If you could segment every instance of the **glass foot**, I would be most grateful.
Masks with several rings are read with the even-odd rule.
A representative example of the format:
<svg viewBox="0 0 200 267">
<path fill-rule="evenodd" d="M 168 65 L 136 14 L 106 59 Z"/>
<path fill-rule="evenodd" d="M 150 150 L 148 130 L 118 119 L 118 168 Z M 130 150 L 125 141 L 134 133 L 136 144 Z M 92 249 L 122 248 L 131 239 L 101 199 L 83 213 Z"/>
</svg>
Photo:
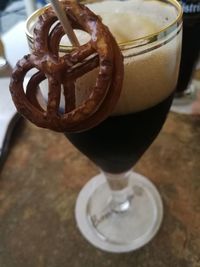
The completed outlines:
<svg viewBox="0 0 200 267">
<path fill-rule="evenodd" d="M 76 204 L 75 214 L 78 227 L 85 238 L 96 247 L 105 251 L 118 253 L 123 252 L 127 252 L 135 250 L 145 245 L 154 237 L 161 225 L 163 214 L 163 207 L 160 195 L 154 185 L 146 178 L 141 175 L 134 172 L 131 172 L 129 179 L 129 186 L 126 188 L 127 200 L 123 202 L 123 206 L 117 207 L 113 206 L 110 189 L 103 174 L 99 174 L 93 178 L 84 186 L 79 195 Z"/>
</svg>

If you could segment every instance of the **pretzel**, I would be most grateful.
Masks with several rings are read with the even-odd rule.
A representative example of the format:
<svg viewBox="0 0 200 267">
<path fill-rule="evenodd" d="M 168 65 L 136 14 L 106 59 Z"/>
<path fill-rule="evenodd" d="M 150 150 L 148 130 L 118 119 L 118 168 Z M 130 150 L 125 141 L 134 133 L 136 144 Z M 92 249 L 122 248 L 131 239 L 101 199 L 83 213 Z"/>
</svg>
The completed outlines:
<svg viewBox="0 0 200 267">
<path fill-rule="evenodd" d="M 93 13 L 85 6 L 71 1 L 63 1 L 61 3 L 70 22 L 73 29 L 80 29 L 90 34 L 91 38 L 89 42 L 78 47 L 74 47 L 71 51 L 67 51 L 64 55 L 60 56 L 59 51 L 59 45 L 61 39 L 65 33 L 54 12 L 51 6 L 47 6 L 35 25 L 33 36 L 34 42 L 34 46 L 32 54 L 28 54 L 18 61 L 11 77 L 10 88 L 13 100 L 19 113 L 38 126 L 60 132 L 80 132 L 92 128 L 101 122 L 109 116 L 113 110 L 119 98 L 122 86 L 123 76 L 123 58 L 119 48 L 115 40 L 107 27 L 102 23 L 100 18 Z M 87 99 L 82 102 L 79 106 L 76 106 L 75 83 L 78 78 L 98 67 L 96 82 Z M 43 106 L 38 99 L 37 95 L 39 84 L 46 79 L 48 80 L 48 99 L 46 100 L 46 107 Z M 38 70 L 30 79 L 25 90 L 23 84 L 27 72 L 32 69 Z M 62 87 L 64 92 L 65 106 L 64 110 L 60 110 L 61 89 Z"/>
</svg>

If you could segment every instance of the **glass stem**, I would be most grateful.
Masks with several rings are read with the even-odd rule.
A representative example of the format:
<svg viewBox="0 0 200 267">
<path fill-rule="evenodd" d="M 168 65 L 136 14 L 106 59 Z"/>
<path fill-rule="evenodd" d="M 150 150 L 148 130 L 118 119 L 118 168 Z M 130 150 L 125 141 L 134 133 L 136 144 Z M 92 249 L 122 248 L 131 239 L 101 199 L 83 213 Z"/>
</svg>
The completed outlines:
<svg viewBox="0 0 200 267">
<path fill-rule="evenodd" d="M 123 212 L 129 209 L 130 203 L 132 201 L 133 197 L 133 191 L 131 187 L 129 185 L 129 177 L 131 173 L 130 169 L 129 171 L 124 172 L 119 174 L 113 174 L 105 172 L 103 172 L 104 175 L 108 183 L 111 193 L 110 208 L 111 206 L 112 211 L 117 212 Z"/>
</svg>

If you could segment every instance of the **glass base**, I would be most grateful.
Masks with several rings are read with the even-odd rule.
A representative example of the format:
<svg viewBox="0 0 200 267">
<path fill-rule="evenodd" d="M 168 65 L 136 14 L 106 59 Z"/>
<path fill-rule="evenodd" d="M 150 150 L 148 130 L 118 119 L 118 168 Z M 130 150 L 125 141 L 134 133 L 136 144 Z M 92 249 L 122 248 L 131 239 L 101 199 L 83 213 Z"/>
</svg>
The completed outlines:
<svg viewBox="0 0 200 267">
<path fill-rule="evenodd" d="M 155 235 L 160 227 L 163 216 L 163 207 L 160 195 L 154 185 L 145 177 L 132 171 L 129 179 L 128 196 L 127 201 L 125 201 L 119 211 L 112 204 L 111 195 L 110 190 L 103 174 L 99 174 L 93 178 L 84 186 L 79 195 L 76 204 L 75 214 L 78 227 L 85 238 L 96 247 L 105 251 L 118 253 L 123 252 L 127 252 L 135 250 L 147 244 Z"/>
</svg>

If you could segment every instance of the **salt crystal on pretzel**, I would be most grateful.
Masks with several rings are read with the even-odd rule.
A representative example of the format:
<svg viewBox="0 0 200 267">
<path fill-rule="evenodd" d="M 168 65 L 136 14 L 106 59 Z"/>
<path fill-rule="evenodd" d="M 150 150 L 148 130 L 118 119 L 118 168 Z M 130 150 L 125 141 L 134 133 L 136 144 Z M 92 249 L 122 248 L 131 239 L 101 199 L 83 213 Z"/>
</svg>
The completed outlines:
<svg viewBox="0 0 200 267">
<path fill-rule="evenodd" d="M 86 130 L 97 125 L 108 117 L 112 112 L 119 98 L 122 87 L 123 77 L 123 58 L 120 50 L 114 38 L 107 27 L 103 24 L 100 18 L 83 5 L 69 1 L 62 1 L 62 5 L 73 29 L 79 29 L 88 33 L 91 37 L 90 42 L 75 48 L 61 56 L 59 53 L 59 45 L 61 39 L 65 33 L 60 23 L 54 23 L 59 20 L 50 5 L 45 9 L 35 26 L 33 38 L 34 38 L 34 48 L 32 54 L 27 55 L 18 62 L 12 74 L 10 86 L 12 97 L 18 111 L 29 120 L 38 126 L 60 132 L 78 132 Z M 84 100 L 77 108 L 75 98 L 75 81 L 98 66 L 98 73 L 95 84 L 86 100 Z M 46 108 L 41 105 L 37 97 L 37 90 L 40 83 L 46 79 L 48 80 L 48 96 Z M 23 81 L 28 71 L 35 68 L 39 71 L 30 78 L 25 91 Z M 60 112 L 61 89 L 64 88 L 65 110 Z"/>
</svg>

